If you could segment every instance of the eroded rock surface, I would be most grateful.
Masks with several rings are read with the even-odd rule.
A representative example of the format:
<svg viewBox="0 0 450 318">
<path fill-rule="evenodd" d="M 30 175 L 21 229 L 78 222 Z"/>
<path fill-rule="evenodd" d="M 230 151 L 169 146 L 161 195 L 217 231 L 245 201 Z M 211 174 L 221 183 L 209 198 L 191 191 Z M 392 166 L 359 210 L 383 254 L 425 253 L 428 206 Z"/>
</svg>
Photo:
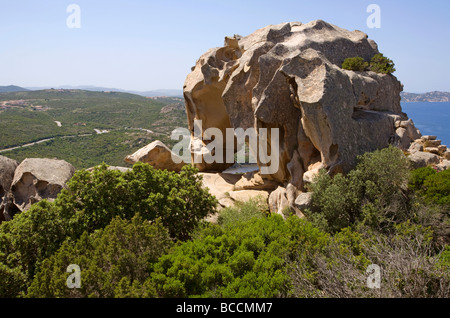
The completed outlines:
<svg viewBox="0 0 450 318">
<path fill-rule="evenodd" d="M 277 172 L 262 176 L 286 186 L 290 184 L 302 191 L 305 183 L 321 168 L 326 168 L 332 173 L 347 172 L 354 166 L 357 155 L 395 144 L 407 149 L 412 141 L 421 136 L 414 125 L 402 111 L 400 103 L 401 84 L 395 76 L 368 72 L 354 72 L 341 69 L 342 62 L 349 57 L 361 56 L 367 61 L 378 52 L 377 45 L 362 32 L 358 31 L 351 32 L 317 19 L 306 24 L 298 22 L 267 26 L 245 37 L 238 36 L 226 37 L 224 47 L 211 49 L 201 56 L 186 79 L 184 87 L 184 94 L 192 144 L 200 141 L 194 135 L 194 120 L 202 120 L 202 129 L 217 128 L 222 131 L 224 148 L 226 148 L 226 128 L 254 128 L 258 134 L 259 128 L 278 128 L 280 137 L 278 150 L 280 163 Z M 224 163 L 202 163 L 196 165 L 201 171 L 226 169 L 230 164 Z M 260 137 L 260 142 L 270 143 L 270 137 L 263 141 Z M 280 207 L 286 204 L 280 197 Z M 204 147 L 209 142 L 202 140 Z M 258 155 L 258 166 L 262 165 Z"/>
</svg>

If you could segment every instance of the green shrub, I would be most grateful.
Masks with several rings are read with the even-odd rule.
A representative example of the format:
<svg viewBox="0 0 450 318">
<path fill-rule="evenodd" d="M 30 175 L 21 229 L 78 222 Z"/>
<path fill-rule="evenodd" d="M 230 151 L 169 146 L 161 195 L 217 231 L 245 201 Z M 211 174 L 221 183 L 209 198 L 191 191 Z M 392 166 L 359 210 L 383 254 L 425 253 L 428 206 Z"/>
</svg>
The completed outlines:
<svg viewBox="0 0 450 318">
<path fill-rule="evenodd" d="M 9 289 L 0 288 L 3 297 L 15 297 L 24 292 L 25 288 L 32 280 L 40 263 L 57 251 L 67 237 L 75 241 L 85 232 L 90 233 L 106 227 L 115 217 L 130 220 L 138 213 L 145 220 L 155 220 L 159 218 L 173 239 L 187 240 L 199 223 L 207 214 L 215 210 L 216 200 L 201 186 L 201 179 L 194 168 L 188 166 L 183 169 L 180 174 L 153 169 L 150 165 L 139 163 L 130 171 L 124 173 L 110 169 L 105 165 L 95 168 L 93 172 L 84 170 L 78 171 L 68 183 L 68 188 L 62 191 L 53 203 L 44 200 L 32 206 L 31 209 L 17 215 L 10 222 L 3 222 L 0 226 L 0 281 L 10 281 Z"/>
<path fill-rule="evenodd" d="M 423 187 L 425 191 L 425 195 L 426 199 L 432 202 L 439 204 L 446 205 L 450 205 L 450 170 L 446 170 L 429 176 L 424 180 Z"/>
<path fill-rule="evenodd" d="M 35 273 L 37 263 L 50 256 L 57 251 L 59 247 L 65 239 L 67 226 L 67 222 L 60 218 L 58 210 L 54 204 L 44 200 L 32 206 L 29 210 L 16 215 L 12 221 L 4 222 L 0 225 L 0 279 L 2 287 L 0 287 L 0 297 L 15 297 L 23 292 Z M 3 282 L 9 282 L 4 285 Z"/>
<path fill-rule="evenodd" d="M 166 230 L 158 219 L 154 224 L 144 220 L 137 214 L 131 221 L 115 218 L 108 226 L 89 235 L 86 231 L 77 241 L 67 240 L 54 255 L 42 262 L 36 275 L 28 291 L 28 297 L 41 297 L 45 298 L 54 297 L 94 297 L 98 298 L 125 297 L 155 297 L 155 288 L 146 280 L 149 278 L 152 266 L 161 255 L 165 254 L 173 244 Z M 81 272 L 81 289 L 69 289 L 66 285 L 66 280 L 70 274 L 65 271 L 70 264 L 76 264 L 80 266 Z"/>
<path fill-rule="evenodd" d="M 347 70 L 363 72 L 369 70 L 377 73 L 386 74 L 391 74 L 396 71 L 394 62 L 389 59 L 382 54 L 379 53 L 374 55 L 371 59 L 370 63 L 366 62 L 362 57 L 356 57 L 346 58 L 342 64 L 342 68 Z"/>
<path fill-rule="evenodd" d="M 147 164 L 136 163 L 132 170 L 124 173 L 114 170 L 108 170 L 106 164 L 95 168 L 93 172 L 84 170 L 77 172 L 69 182 L 67 190 L 63 190 L 56 200 L 56 204 L 60 207 L 62 217 L 70 220 L 71 236 L 78 237 L 85 231 L 89 232 L 105 227 L 116 216 L 126 219 L 130 219 L 138 212 L 144 219 L 153 220 L 160 217 L 163 224 L 168 228 L 170 235 L 174 238 L 184 240 L 188 239 L 200 220 L 201 220 L 214 210 L 217 202 L 201 185 L 201 176 L 196 174 L 197 170 L 187 164 L 180 173 L 158 170 Z"/>
<path fill-rule="evenodd" d="M 328 236 L 324 233 L 313 227 L 310 223 L 293 216 L 284 221 L 280 215 L 272 215 L 266 218 L 253 218 L 246 222 L 238 222 L 232 226 L 221 228 L 220 232 L 178 245 L 170 254 L 161 257 L 152 276 L 157 287 L 158 292 L 161 297 L 276 297 L 288 294 L 289 281 L 286 269 L 286 261 L 297 253 L 310 253 L 321 248 L 326 244 Z"/>
<path fill-rule="evenodd" d="M 359 162 L 356 168 L 345 176 L 338 174 L 332 178 L 325 171 L 321 171 L 309 188 L 313 192 L 312 203 L 313 207 L 308 216 L 316 225 L 329 232 L 337 232 L 342 228 L 356 224 L 360 224 L 374 228 L 381 228 L 408 218 L 409 205 L 408 207 L 407 185 L 409 178 L 409 162 L 399 149 L 391 146 L 383 149 L 357 157 Z M 311 214 L 320 214 L 311 216 Z"/>
<path fill-rule="evenodd" d="M 368 68 L 369 64 L 370 63 L 365 62 L 363 58 L 361 57 L 351 57 L 353 58 L 349 58 L 345 59 L 342 65 L 342 68 L 348 70 L 356 71 L 360 71 L 360 72 L 364 71 Z"/>
<path fill-rule="evenodd" d="M 424 182 L 430 175 L 433 175 L 437 173 L 434 169 L 428 166 L 426 167 L 416 169 L 411 172 L 411 178 L 409 182 L 409 188 L 412 190 L 418 191 L 422 190 Z"/>
<path fill-rule="evenodd" d="M 370 62 L 369 69 L 377 73 L 387 74 L 391 74 L 396 71 L 395 66 L 395 65 L 392 60 L 389 59 L 379 52 L 378 54 L 374 55 L 371 60 Z"/>
<path fill-rule="evenodd" d="M 421 196 L 429 203 L 433 203 L 442 205 L 446 205 L 450 204 L 450 170 L 445 170 L 441 172 L 436 172 L 433 168 L 429 167 L 415 169 L 411 174 L 411 179 L 409 183 L 409 188 L 417 192 Z"/>
</svg>

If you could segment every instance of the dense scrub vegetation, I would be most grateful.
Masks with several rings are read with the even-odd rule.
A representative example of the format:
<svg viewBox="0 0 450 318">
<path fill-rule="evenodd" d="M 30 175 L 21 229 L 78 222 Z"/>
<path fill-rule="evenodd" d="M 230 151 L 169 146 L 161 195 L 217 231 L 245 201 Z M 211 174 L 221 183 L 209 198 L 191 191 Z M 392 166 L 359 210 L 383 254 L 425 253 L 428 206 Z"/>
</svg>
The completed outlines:
<svg viewBox="0 0 450 318">
<path fill-rule="evenodd" d="M 449 297 L 450 278 L 449 217 L 448 198 L 448 172 L 433 172 L 428 169 L 411 171 L 401 151 L 391 147 L 361 156 L 357 167 L 347 175 L 338 174 L 332 177 L 322 171 L 312 185 L 313 203 L 304 220 L 294 216 L 269 215 L 265 202 L 254 200 L 220 211 L 217 224 L 201 221 L 208 213 L 214 211 L 216 200 L 201 188 L 199 179 L 192 168 L 185 168 L 180 175 L 156 170 L 144 164 L 136 164 L 131 172 L 108 171 L 105 165 L 92 172 L 79 171 L 53 204 L 44 200 L 13 219 L 0 225 L 0 264 L 0 296 L 43 297 Z M 65 285 L 69 274 L 65 271 L 69 264 L 78 264 L 81 269 L 81 289 L 70 289 Z M 376 263 L 381 269 L 381 289 L 367 287 L 367 267 Z"/>
</svg>

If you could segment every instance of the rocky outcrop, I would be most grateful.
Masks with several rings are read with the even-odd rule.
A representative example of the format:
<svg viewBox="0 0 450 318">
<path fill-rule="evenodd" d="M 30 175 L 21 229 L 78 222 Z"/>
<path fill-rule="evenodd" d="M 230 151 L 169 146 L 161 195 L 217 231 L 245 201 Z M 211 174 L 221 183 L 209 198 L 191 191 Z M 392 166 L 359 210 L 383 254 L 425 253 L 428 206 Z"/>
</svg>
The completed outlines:
<svg viewBox="0 0 450 318">
<path fill-rule="evenodd" d="M 66 187 L 66 184 L 74 174 L 75 168 L 70 164 L 63 160 L 49 159 L 25 159 L 15 170 L 10 192 L 8 197 L 9 203 L 4 212 L 6 220 L 10 220 L 15 214 L 28 209 L 33 204 L 43 199 L 47 199 L 51 200 L 55 199 L 62 189 Z"/>
<path fill-rule="evenodd" d="M 8 195 L 10 191 L 11 185 L 13 181 L 15 169 L 17 168 L 18 164 L 16 161 L 0 155 L 0 223 L 5 220 L 4 212 L 9 201 Z"/>
<path fill-rule="evenodd" d="M 408 157 L 414 169 L 428 166 L 432 166 L 440 171 L 445 170 L 449 168 L 448 162 L 450 158 L 450 151 L 448 150 L 446 145 L 442 145 L 440 140 L 437 139 L 437 136 L 423 136 L 420 138 L 415 140 L 410 146 L 408 150 L 410 154 Z"/>
<path fill-rule="evenodd" d="M 209 128 L 217 128 L 222 132 L 224 149 L 227 143 L 226 128 L 254 129 L 261 143 L 266 143 L 271 151 L 279 152 L 279 165 L 277 171 L 261 176 L 286 187 L 290 185 L 301 191 L 304 187 L 305 182 L 310 182 L 320 168 L 326 168 L 332 173 L 347 172 L 354 166 L 357 155 L 395 144 L 407 149 L 412 141 L 421 135 L 403 112 L 400 105 L 401 84 L 393 75 L 348 71 L 341 68 L 342 62 L 349 57 L 361 56 L 367 61 L 378 52 L 377 45 L 359 30 L 351 32 L 319 20 L 305 24 L 298 22 L 267 26 L 246 37 L 237 36 L 226 37 L 223 47 L 211 49 L 200 57 L 185 81 L 184 94 L 192 144 L 202 143 L 204 147 L 211 141 L 200 140 L 195 134 L 194 120 L 202 120 L 202 133 Z M 279 147 L 272 149 L 270 138 L 259 135 L 259 128 L 279 129 Z M 230 164 L 215 162 L 211 163 L 202 162 L 195 165 L 202 171 L 226 169 Z M 280 211 L 286 204 L 280 189 L 278 197 L 275 210 Z M 260 167 L 264 166 L 258 153 L 257 160 Z"/>
<path fill-rule="evenodd" d="M 138 162 L 142 162 L 147 163 L 151 165 L 156 169 L 164 170 L 173 171 L 179 172 L 185 164 L 181 159 L 168 148 L 165 144 L 158 140 L 157 140 L 142 148 L 137 151 L 133 154 L 126 157 L 125 160 L 127 163 L 134 164 Z M 173 158 L 177 158 L 174 162 Z"/>
</svg>

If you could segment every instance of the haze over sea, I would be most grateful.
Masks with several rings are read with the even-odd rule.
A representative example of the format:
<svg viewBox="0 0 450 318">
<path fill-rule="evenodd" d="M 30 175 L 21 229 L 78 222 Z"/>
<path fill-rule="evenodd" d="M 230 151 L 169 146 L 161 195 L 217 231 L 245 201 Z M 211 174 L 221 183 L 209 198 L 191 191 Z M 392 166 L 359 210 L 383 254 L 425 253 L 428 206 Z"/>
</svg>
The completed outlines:
<svg viewBox="0 0 450 318">
<path fill-rule="evenodd" d="M 421 131 L 422 135 L 436 135 L 438 139 L 442 140 L 442 144 L 446 145 L 450 147 L 450 102 L 417 102 L 409 103 L 403 102 L 401 103 L 403 111 L 413 120 L 416 127 Z"/>
</svg>

